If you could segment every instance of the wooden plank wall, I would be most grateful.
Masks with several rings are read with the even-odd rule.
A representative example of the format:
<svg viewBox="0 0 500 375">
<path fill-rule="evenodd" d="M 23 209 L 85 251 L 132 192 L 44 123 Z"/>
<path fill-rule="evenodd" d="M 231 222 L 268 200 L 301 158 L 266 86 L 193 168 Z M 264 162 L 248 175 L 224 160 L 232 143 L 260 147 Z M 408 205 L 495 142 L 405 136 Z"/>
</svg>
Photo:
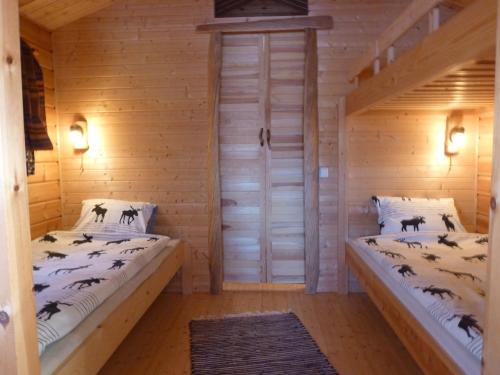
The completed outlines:
<svg viewBox="0 0 500 375">
<path fill-rule="evenodd" d="M 478 140 L 478 162 L 477 185 L 477 231 L 481 233 L 488 233 L 489 225 L 489 204 L 491 189 L 492 161 L 493 135 L 493 131 L 494 115 L 492 111 L 479 113 Z"/>
<path fill-rule="evenodd" d="M 361 116 L 352 116 L 347 119 L 348 159 L 346 188 L 347 192 L 348 238 L 379 234 L 376 211 L 370 196 L 379 195 L 423 197 L 453 197 L 462 222 L 468 231 L 475 231 L 476 223 L 476 204 L 477 144 L 478 116 L 474 111 L 464 114 L 464 127 L 466 128 L 467 142 L 462 152 L 453 158 L 451 170 L 448 158 L 444 153 L 446 118 L 448 113 L 432 112 L 373 111 Z M 351 291 L 361 290 L 358 283 L 351 273 L 349 281 Z"/>
<path fill-rule="evenodd" d="M 348 150 L 348 176 L 347 180 L 349 223 L 349 237 L 357 237 L 367 235 L 378 234 L 379 230 L 376 219 L 376 210 L 371 201 L 371 196 L 376 195 L 410 196 L 415 197 L 454 197 L 461 220 L 469 231 L 475 231 L 476 199 L 475 195 L 476 171 L 476 146 L 478 119 L 475 113 L 464 114 L 464 123 L 468 140 L 462 152 L 453 158 L 451 170 L 449 164 L 449 159 L 444 153 L 446 113 L 432 112 L 391 112 L 373 111 L 365 115 L 347 118 Z"/>
<path fill-rule="evenodd" d="M 35 174 L 28 177 L 31 233 L 32 238 L 39 236 L 51 230 L 58 229 L 61 223 L 61 197 L 58 146 L 58 140 L 54 75 L 51 33 L 25 19 L 21 19 L 21 36 L 35 51 L 35 55 L 43 70 L 45 89 L 45 101 L 46 117 L 49 136 L 54 146 L 54 150 L 48 151 L 35 151 L 35 158 L 36 163 Z"/>
<path fill-rule="evenodd" d="M 195 33 L 194 25 L 212 22 L 212 0 L 125 0 L 97 13 L 59 29 L 54 34 L 54 43 L 58 96 L 58 109 L 61 128 L 61 153 L 64 227 L 68 227 L 76 220 L 82 198 L 101 196 L 151 200 L 160 203 L 157 231 L 185 239 L 192 252 L 194 289 L 205 292 L 209 287 L 208 255 L 207 176 L 206 168 L 208 123 L 207 93 L 208 35 Z M 332 15 L 335 29 L 318 32 L 319 75 L 318 80 L 319 88 L 320 166 L 329 167 L 329 177 L 320 180 L 320 270 L 319 291 L 337 290 L 337 105 L 340 98 L 353 88 L 346 73 L 351 63 L 406 5 L 407 0 L 378 0 L 350 1 L 315 0 L 310 2 L 310 15 Z M 66 126 L 76 114 L 84 114 L 90 123 L 91 148 L 84 158 L 84 172 L 80 171 L 81 161 L 69 152 L 66 140 Z"/>
</svg>

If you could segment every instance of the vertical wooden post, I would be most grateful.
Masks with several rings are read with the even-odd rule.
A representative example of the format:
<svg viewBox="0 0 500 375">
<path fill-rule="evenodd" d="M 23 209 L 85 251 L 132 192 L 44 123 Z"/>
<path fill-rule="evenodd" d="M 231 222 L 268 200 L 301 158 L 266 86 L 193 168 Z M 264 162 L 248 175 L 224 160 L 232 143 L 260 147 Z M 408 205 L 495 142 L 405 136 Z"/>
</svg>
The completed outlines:
<svg viewBox="0 0 500 375">
<path fill-rule="evenodd" d="M 497 27 L 496 36 L 496 63 L 495 86 L 494 128 L 493 145 L 493 165 L 490 210 L 489 247 L 487 279 L 488 277 L 485 333 L 483 351 L 484 366 L 483 371 L 483 375 L 492 375 L 500 373 L 500 357 L 498 354 L 500 351 L 500 322 L 500 251 L 500 213 L 497 204 L 500 197 L 500 28 Z M 500 13 L 497 13 L 497 26 L 500 21 Z M 500 6 L 500 1 L 497 1 L 497 6 Z"/>
<path fill-rule="evenodd" d="M 347 144 L 346 113 L 345 96 L 339 100 L 338 107 L 338 192 L 338 197 L 337 201 L 338 211 L 338 239 L 337 274 L 338 280 L 337 291 L 345 295 L 348 291 L 348 273 L 345 252 L 345 242 L 347 239 L 347 210 L 346 187 L 347 153 Z"/>
<path fill-rule="evenodd" d="M 387 51 L 387 65 L 389 65 L 393 63 L 395 59 L 395 48 L 394 46 L 390 46 Z"/>
<path fill-rule="evenodd" d="M 271 153 L 267 147 L 261 147 L 261 154 L 264 159 L 264 166 L 261 172 L 261 182 L 263 187 L 260 192 L 262 201 L 261 202 L 261 268 L 264 272 L 261 275 L 261 282 L 272 283 L 272 219 L 272 185 L 271 172 L 272 166 Z M 265 133 L 271 129 L 271 85 L 270 72 L 271 68 L 270 57 L 270 33 L 265 33 L 259 36 L 261 37 L 259 57 L 260 61 L 259 66 L 259 95 L 260 121 Z"/>
<path fill-rule="evenodd" d="M 219 163 L 219 101 L 221 82 L 222 52 L 222 34 L 219 32 L 213 32 L 210 37 L 209 53 L 208 90 L 209 127 L 208 158 L 208 188 L 209 244 L 210 289 L 213 294 L 217 294 L 222 292 L 223 280 L 223 253 L 222 230 L 220 186 Z"/>
<path fill-rule="evenodd" d="M 428 25 L 429 33 L 431 33 L 439 29 L 440 25 L 440 11 L 438 7 L 435 7 L 429 12 L 428 17 Z"/>
<path fill-rule="evenodd" d="M 373 72 L 375 75 L 379 73 L 380 73 L 380 66 L 381 68 L 380 62 L 380 58 L 377 57 L 374 61 L 373 64 Z"/>
<path fill-rule="evenodd" d="M 360 79 L 359 81 L 359 76 L 356 76 L 354 79 L 354 87 L 357 88 L 359 87 L 359 83 Z"/>
<path fill-rule="evenodd" d="M 304 211 L 305 217 L 305 278 L 306 283 L 305 288 L 307 293 L 316 293 L 319 279 L 319 144 L 318 105 L 318 66 L 317 43 L 317 30 L 306 28 L 305 33 L 306 42 L 305 71 L 304 106 L 304 174 L 305 182 L 304 197 L 305 207 Z"/>
<path fill-rule="evenodd" d="M 2 44 L 0 55 L 0 64 L 2 68 L 0 75 L 0 235 L 2 241 L 0 247 L 0 345 L 1 351 L 0 374 L 39 374 L 39 364 L 34 300 L 32 292 L 32 266 L 26 168 L 23 123 L 23 112 L 21 80 L 19 20 L 18 0 L 0 0 L 0 37 Z"/>
<path fill-rule="evenodd" d="M 379 73 L 380 71 L 381 65 L 380 58 L 380 54 L 378 42 L 377 40 L 375 43 L 375 58 L 373 62 L 373 74 L 375 75 Z"/>
</svg>

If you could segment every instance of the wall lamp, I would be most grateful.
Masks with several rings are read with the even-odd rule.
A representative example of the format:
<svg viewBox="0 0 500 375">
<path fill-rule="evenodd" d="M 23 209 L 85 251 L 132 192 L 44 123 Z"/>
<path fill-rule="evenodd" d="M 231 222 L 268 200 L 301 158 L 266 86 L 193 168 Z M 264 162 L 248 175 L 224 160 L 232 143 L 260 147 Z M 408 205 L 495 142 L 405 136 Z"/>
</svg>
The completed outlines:
<svg viewBox="0 0 500 375">
<path fill-rule="evenodd" d="M 79 120 L 70 126 L 70 140 L 74 150 L 76 151 L 83 152 L 89 149 L 88 141 L 87 122 L 84 120 Z"/>
<path fill-rule="evenodd" d="M 447 117 L 446 130 L 445 153 L 449 157 L 456 155 L 461 151 L 465 144 L 466 139 L 465 134 L 465 129 L 463 125 L 463 112 L 453 112 Z"/>
</svg>

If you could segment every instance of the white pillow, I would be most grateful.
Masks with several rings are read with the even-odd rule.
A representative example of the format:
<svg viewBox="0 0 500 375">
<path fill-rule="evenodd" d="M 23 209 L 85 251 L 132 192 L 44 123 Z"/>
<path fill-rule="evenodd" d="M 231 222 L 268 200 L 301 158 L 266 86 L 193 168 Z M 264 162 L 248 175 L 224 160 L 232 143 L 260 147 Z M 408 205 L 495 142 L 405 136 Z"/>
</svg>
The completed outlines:
<svg viewBox="0 0 500 375">
<path fill-rule="evenodd" d="M 378 221 L 380 228 L 382 234 L 409 232 L 429 231 L 458 232 L 466 232 L 460 221 L 454 202 L 453 198 L 442 198 L 438 199 L 418 198 L 373 196 L 372 199 L 377 209 L 379 218 Z"/>
<path fill-rule="evenodd" d="M 79 219 L 73 228 L 74 231 L 85 232 L 99 232 L 122 233 L 146 233 L 148 223 L 157 205 L 145 202 L 132 202 L 109 199 L 93 199 L 83 201 L 81 214 Z"/>
</svg>

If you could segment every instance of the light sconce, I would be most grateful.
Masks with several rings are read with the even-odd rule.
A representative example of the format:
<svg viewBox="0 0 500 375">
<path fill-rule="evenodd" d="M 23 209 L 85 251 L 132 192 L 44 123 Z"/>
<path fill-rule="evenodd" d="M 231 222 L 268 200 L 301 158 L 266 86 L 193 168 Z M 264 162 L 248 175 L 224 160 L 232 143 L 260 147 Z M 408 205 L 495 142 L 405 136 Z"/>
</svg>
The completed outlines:
<svg viewBox="0 0 500 375">
<path fill-rule="evenodd" d="M 464 146 L 466 141 L 465 134 L 465 129 L 462 124 L 463 120 L 463 116 L 462 112 L 454 112 L 447 117 L 446 129 L 446 133 L 445 152 L 447 156 L 453 156 L 458 154 Z"/>
<path fill-rule="evenodd" d="M 79 120 L 70 126 L 70 138 L 72 146 L 75 151 L 83 152 L 89 149 L 88 143 L 87 122 L 83 120 Z"/>
</svg>

